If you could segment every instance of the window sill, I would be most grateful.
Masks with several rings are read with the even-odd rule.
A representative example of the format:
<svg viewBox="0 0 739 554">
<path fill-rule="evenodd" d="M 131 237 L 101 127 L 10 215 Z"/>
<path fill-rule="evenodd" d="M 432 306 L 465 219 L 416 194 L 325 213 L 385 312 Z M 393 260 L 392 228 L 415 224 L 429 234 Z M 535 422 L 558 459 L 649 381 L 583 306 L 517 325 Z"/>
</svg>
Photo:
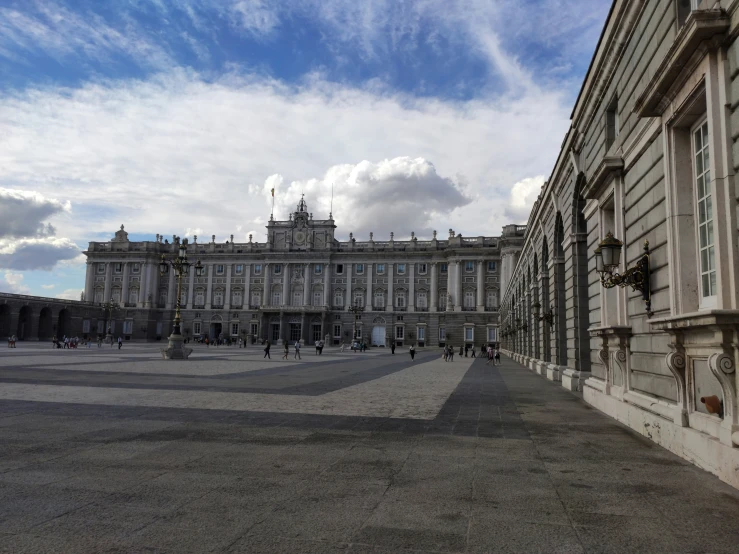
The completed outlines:
<svg viewBox="0 0 739 554">
<path fill-rule="evenodd" d="M 653 319 L 649 320 L 649 324 L 656 330 L 662 330 L 667 331 L 672 330 L 696 328 L 717 327 L 727 327 L 739 325 L 739 310 L 707 310 L 695 312 Z"/>
</svg>

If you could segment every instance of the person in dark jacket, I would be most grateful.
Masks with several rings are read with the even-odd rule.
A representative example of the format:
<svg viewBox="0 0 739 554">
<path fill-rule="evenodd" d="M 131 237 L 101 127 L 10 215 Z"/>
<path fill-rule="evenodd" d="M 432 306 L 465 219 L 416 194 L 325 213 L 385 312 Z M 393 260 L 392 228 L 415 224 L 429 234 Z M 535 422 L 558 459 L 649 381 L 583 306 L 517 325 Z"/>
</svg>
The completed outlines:
<svg viewBox="0 0 739 554">
<path fill-rule="evenodd" d="M 412 360 L 414 360 L 415 352 L 415 347 L 413 343 L 410 347 L 410 348 L 409 352 Z"/>
<path fill-rule="evenodd" d="M 264 353 L 264 358 L 268 358 L 271 359 L 270 352 L 270 343 L 269 341 L 265 341 L 266 343 L 264 350 L 265 354 Z"/>
</svg>

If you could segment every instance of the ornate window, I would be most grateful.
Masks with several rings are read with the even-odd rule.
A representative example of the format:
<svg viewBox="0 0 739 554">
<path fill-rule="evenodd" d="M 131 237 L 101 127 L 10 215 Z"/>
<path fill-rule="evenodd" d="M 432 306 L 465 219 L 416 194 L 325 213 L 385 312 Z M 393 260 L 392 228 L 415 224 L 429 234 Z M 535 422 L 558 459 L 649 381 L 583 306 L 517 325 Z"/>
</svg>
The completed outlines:
<svg viewBox="0 0 739 554">
<path fill-rule="evenodd" d="M 397 271 L 398 275 L 404 275 L 406 272 L 406 264 L 402 263 L 398 263 L 400 264 L 397 264 Z"/>
<path fill-rule="evenodd" d="M 213 305 L 216 306 L 223 306 L 224 304 L 224 294 L 222 289 L 218 289 L 214 292 L 213 301 Z"/>
<path fill-rule="evenodd" d="M 282 303 L 282 296 L 281 292 L 276 290 L 272 292 L 272 305 L 275 306 L 280 306 Z"/>
<path fill-rule="evenodd" d="M 260 305 L 261 303 L 261 293 L 258 291 L 252 291 L 251 296 L 251 305 L 255 307 Z"/>
<path fill-rule="evenodd" d="M 714 307 L 716 303 L 716 272 L 714 242 L 714 216 L 712 188 L 710 170 L 709 151 L 708 122 L 704 121 L 693 130 L 693 151 L 695 184 L 698 209 L 699 266 L 700 272 L 701 307 Z"/>
<path fill-rule="evenodd" d="M 242 304 L 242 291 L 239 289 L 235 289 L 237 290 L 232 291 L 232 297 L 231 301 L 232 305 L 237 306 L 241 306 Z"/>
<path fill-rule="evenodd" d="M 406 306 L 406 297 L 405 292 L 404 290 L 400 290 L 396 292 L 395 297 L 395 306 L 399 308 L 405 308 Z"/>
<path fill-rule="evenodd" d="M 298 290 L 294 290 L 292 294 L 292 305 L 295 306 L 302 306 L 303 304 L 303 295 L 302 291 Z"/>
<path fill-rule="evenodd" d="M 95 290 L 94 295 L 94 302 L 97 303 L 102 303 L 103 301 L 103 296 L 104 294 L 103 290 Z"/>
<path fill-rule="evenodd" d="M 257 275 L 261 275 L 262 273 L 262 265 L 260 264 L 255 264 L 254 267 L 254 274 Z"/>
<path fill-rule="evenodd" d="M 379 275 L 381 275 L 385 273 L 385 264 L 383 263 L 378 263 L 380 264 L 376 264 L 376 273 Z"/>
<path fill-rule="evenodd" d="M 111 294 L 111 298 L 114 303 L 119 303 L 121 300 L 121 290 L 118 288 L 113 288 Z"/>
<path fill-rule="evenodd" d="M 475 306 L 475 291 L 471 290 L 466 290 L 464 296 L 464 307 L 467 308 L 474 308 Z"/>
<path fill-rule="evenodd" d="M 418 308 L 426 308 L 428 307 L 427 300 L 427 292 L 425 291 L 419 291 L 417 294 L 416 304 Z"/>
<path fill-rule="evenodd" d="M 466 261 L 465 264 L 465 272 L 473 272 L 475 268 L 475 262 L 473 261 Z"/>
<path fill-rule="evenodd" d="M 373 306 L 377 308 L 385 308 L 385 294 L 383 290 L 376 290 L 373 294 Z"/>
<path fill-rule="evenodd" d="M 139 291 L 137 288 L 133 288 L 129 291 L 129 295 L 128 302 L 132 304 L 136 304 L 138 301 Z M 166 301 L 166 295 L 165 297 L 165 303 Z"/>
<path fill-rule="evenodd" d="M 322 306 L 323 304 L 323 295 L 322 291 L 318 290 L 314 290 L 316 291 L 313 291 L 313 306 Z"/>
<path fill-rule="evenodd" d="M 353 292 L 353 305 L 363 307 L 364 305 L 364 301 L 365 297 L 364 292 L 363 290 L 356 290 L 354 291 Z"/>
<path fill-rule="evenodd" d="M 344 295 L 343 291 L 340 289 L 334 292 L 334 303 L 333 301 L 334 306 L 339 308 L 343 307 L 344 303 Z"/>
<path fill-rule="evenodd" d="M 395 338 L 398 340 L 403 340 L 404 338 L 404 326 L 400 325 L 399 324 L 396 328 Z"/>
<path fill-rule="evenodd" d="M 491 308 L 497 308 L 498 302 L 498 296 L 496 290 L 487 290 L 486 293 L 486 307 Z"/>
<path fill-rule="evenodd" d="M 488 261 L 487 266 L 487 271 L 490 272 L 495 272 L 497 268 L 497 264 L 496 261 Z"/>
<path fill-rule="evenodd" d="M 231 336 L 238 336 L 239 332 L 239 323 L 237 322 L 232 322 L 230 328 L 231 326 Z"/>
</svg>

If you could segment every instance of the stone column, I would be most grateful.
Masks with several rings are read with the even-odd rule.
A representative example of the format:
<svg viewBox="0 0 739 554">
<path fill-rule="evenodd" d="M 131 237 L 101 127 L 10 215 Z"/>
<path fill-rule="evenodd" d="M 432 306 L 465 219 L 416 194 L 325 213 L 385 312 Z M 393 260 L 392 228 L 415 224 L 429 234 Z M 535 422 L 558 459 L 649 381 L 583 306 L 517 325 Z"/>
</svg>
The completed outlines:
<svg viewBox="0 0 739 554">
<path fill-rule="evenodd" d="M 484 312 L 485 308 L 484 301 L 484 262 L 481 260 L 477 260 L 477 276 L 476 299 L 476 307 L 478 312 Z"/>
<path fill-rule="evenodd" d="M 311 277 L 311 264 L 307 263 L 304 267 L 304 279 L 303 302 L 303 306 L 310 306 L 310 299 Z"/>
<path fill-rule="evenodd" d="M 189 274 L 189 282 L 187 300 L 186 305 L 187 309 L 192 309 L 194 300 L 194 285 L 196 270 L 195 272 L 194 266 L 191 266 Z"/>
<path fill-rule="evenodd" d="M 394 300 L 393 293 L 394 295 L 393 286 L 393 269 L 394 267 L 392 263 L 387 263 L 388 279 L 388 291 L 387 306 L 389 307 L 389 311 L 393 312 L 394 306 Z M 392 336 L 394 340 L 394 333 L 394 329 L 391 321 L 391 329 L 393 333 Z"/>
<path fill-rule="evenodd" d="M 122 281 L 121 296 L 120 305 L 124 306 L 127 301 L 128 303 L 129 283 L 129 276 L 130 264 L 127 262 L 123 262 L 123 274 Z"/>
<path fill-rule="evenodd" d="M 149 263 L 145 260 L 141 265 L 141 271 L 138 303 L 138 307 L 147 307 L 147 298 L 149 282 Z"/>
<path fill-rule="evenodd" d="M 150 272 L 150 283 L 149 287 L 151 298 L 150 303 L 150 307 L 156 307 L 158 302 L 159 282 L 159 275 L 158 262 L 152 262 Z"/>
<path fill-rule="evenodd" d="M 245 282 L 244 291 L 245 297 L 242 303 L 242 309 L 248 309 L 251 307 L 250 282 L 251 264 L 245 264 L 244 269 L 244 278 Z"/>
<path fill-rule="evenodd" d="M 283 343 L 289 339 L 288 334 L 287 336 L 288 331 L 286 328 L 285 319 L 285 315 L 284 311 L 280 311 L 279 317 L 280 325 L 280 331 L 279 335 Z M 268 327 L 272 326 L 268 322 Z M 269 329 L 268 332 L 269 334 Z"/>
<path fill-rule="evenodd" d="M 177 282 L 176 273 L 170 266 L 169 275 L 168 293 L 167 296 L 166 309 L 175 309 L 177 300 L 176 296 L 177 292 Z M 195 271 L 193 266 L 191 266 L 188 271 L 188 275 Z"/>
<path fill-rule="evenodd" d="M 323 306 L 331 306 L 330 298 L 331 300 L 330 279 L 330 264 L 326 263 L 327 264 L 323 264 L 324 278 Z"/>
<path fill-rule="evenodd" d="M 211 263 L 206 265 L 207 269 L 207 284 L 205 304 L 205 310 L 211 309 L 212 301 L 212 288 L 213 282 L 214 264 Z"/>
<path fill-rule="evenodd" d="M 367 281 L 366 294 L 366 308 L 364 309 L 371 310 L 372 308 L 373 299 L 372 294 L 372 264 L 366 264 L 366 277 Z"/>
<path fill-rule="evenodd" d="M 429 312 L 437 312 L 438 290 L 438 267 L 436 262 L 431 262 L 429 268 L 430 266 L 431 276 L 430 294 L 429 303 Z"/>
<path fill-rule="evenodd" d="M 455 298 L 455 311 L 462 311 L 463 302 L 462 291 L 462 271 L 463 261 L 457 261 L 455 269 L 455 290 L 454 294 Z"/>
<path fill-rule="evenodd" d="M 270 279 L 270 269 L 271 264 L 265 263 L 263 266 L 264 275 L 263 284 L 264 282 L 263 291 L 262 306 L 271 306 L 271 293 L 270 286 L 271 288 Z"/>
<path fill-rule="evenodd" d="M 229 310 L 231 301 L 231 285 L 232 265 L 227 263 L 226 268 L 226 283 L 224 303 L 224 310 Z M 229 333 L 230 335 L 230 328 Z"/>
<path fill-rule="evenodd" d="M 103 298 L 103 302 L 107 302 L 110 301 L 111 293 L 112 277 L 112 273 L 113 265 L 110 261 L 106 265 L 105 276 L 104 293 Z"/>
<path fill-rule="evenodd" d="M 95 264 L 88 261 L 86 265 L 85 295 L 85 300 L 89 302 L 94 302 L 94 288 L 95 268 Z"/>
<path fill-rule="evenodd" d="M 346 281 L 347 285 L 346 290 L 346 308 L 352 306 L 352 264 L 350 263 L 345 264 L 346 268 Z"/>
<path fill-rule="evenodd" d="M 409 271 L 409 287 L 408 291 L 409 295 L 408 302 L 408 312 L 415 312 L 415 262 L 410 262 L 412 263 L 408 263 Z"/>
<path fill-rule="evenodd" d="M 290 280 L 289 277 L 290 263 L 283 263 L 282 276 L 283 281 L 282 282 L 283 291 L 282 298 L 282 306 L 291 306 L 291 299 L 289 299 L 290 290 L 289 289 Z"/>
</svg>

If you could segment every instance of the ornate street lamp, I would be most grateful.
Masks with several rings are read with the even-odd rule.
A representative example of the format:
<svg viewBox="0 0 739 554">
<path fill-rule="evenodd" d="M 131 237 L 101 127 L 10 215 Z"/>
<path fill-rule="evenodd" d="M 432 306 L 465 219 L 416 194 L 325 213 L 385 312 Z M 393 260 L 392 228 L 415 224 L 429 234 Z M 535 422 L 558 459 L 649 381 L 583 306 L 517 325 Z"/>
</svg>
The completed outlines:
<svg viewBox="0 0 739 554">
<path fill-rule="evenodd" d="M 184 244 L 180 244 L 178 251 L 178 255 L 172 259 L 166 259 L 164 254 L 162 254 L 159 266 L 161 276 L 163 277 L 169 273 L 170 269 L 175 272 L 177 279 L 176 302 L 176 308 L 172 332 L 168 339 L 168 347 L 162 350 L 163 359 L 187 359 L 192 350 L 184 347 L 184 338 L 181 333 L 181 300 L 182 278 L 188 274 L 191 264 L 187 258 L 187 248 Z M 199 260 L 195 265 L 196 276 L 202 276 L 204 268 Z"/>
<path fill-rule="evenodd" d="M 364 307 L 359 305 L 359 301 L 355 301 L 354 305 L 348 308 L 348 311 L 354 315 L 354 330 L 353 341 L 357 341 L 357 325 L 360 317 L 364 310 Z"/>
<path fill-rule="evenodd" d="M 616 271 L 619 265 L 623 242 L 614 237 L 610 231 L 606 236 L 599 244 L 594 253 L 595 255 L 596 271 L 600 274 L 602 287 L 607 288 L 631 286 L 633 291 L 640 291 L 646 306 L 647 317 L 651 317 L 654 313 L 651 308 L 650 261 L 649 241 L 644 242 L 644 254 L 637 260 L 636 265 L 620 274 Z"/>
<path fill-rule="evenodd" d="M 113 301 L 112 296 L 111 299 L 107 302 L 100 305 L 105 315 L 107 315 L 106 335 L 105 339 L 107 343 L 111 343 L 112 345 L 113 339 L 112 331 L 111 327 L 111 323 L 113 312 L 119 310 L 119 304 L 114 302 Z"/>
</svg>

